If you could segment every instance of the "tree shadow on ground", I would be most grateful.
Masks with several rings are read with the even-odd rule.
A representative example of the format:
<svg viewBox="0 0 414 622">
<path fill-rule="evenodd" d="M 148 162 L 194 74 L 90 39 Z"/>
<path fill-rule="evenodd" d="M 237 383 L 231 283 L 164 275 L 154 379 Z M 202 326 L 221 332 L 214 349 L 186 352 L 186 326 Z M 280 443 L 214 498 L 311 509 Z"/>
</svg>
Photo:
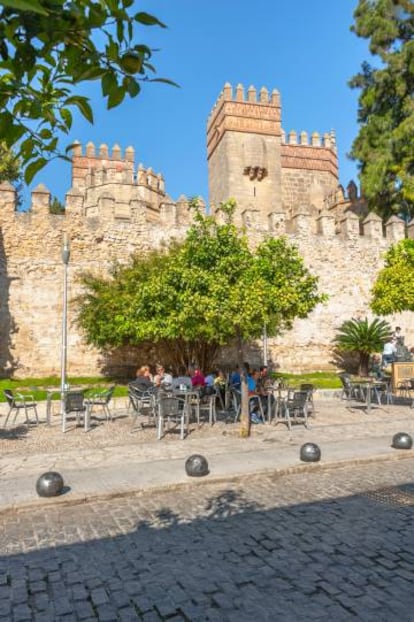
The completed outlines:
<svg viewBox="0 0 414 622">
<path fill-rule="evenodd" d="M 9 428 L 0 428 L 0 440 L 9 440 L 13 441 L 20 440 L 26 437 L 28 433 L 28 428 L 24 425 L 20 425 Z"/>
<path fill-rule="evenodd" d="M 63 619 L 63 615 L 99 620 L 153 620 L 237 622 L 288 620 L 346 621 L 351 619 L 411 621 L 414 602 L 414 544 L 411 536 L 414 513 L 414 494 L 412 484 L 317 502 L 289 505 L 289 492 L 280 486 L 280 478 L 267 477 L 262 499 L 274 489 L 273 498 L 281 495 L 281 507 L 268 509 L 244 490 L 241 484 L 229 485 L 217 494 L 209 495 L 196 485 L 166 492 L 160 497 L 146 494 L 74 506 L 48 506 L 39 513 L 32 509 L 26 516 L 3 515 L 3 530 L 0 535 L 2 591 L 2 614 L 10 619 L 23 607 L 27 619 Z M 18 605 L 12 598 L 25 585 L 24 600 Z"/>
</svg>

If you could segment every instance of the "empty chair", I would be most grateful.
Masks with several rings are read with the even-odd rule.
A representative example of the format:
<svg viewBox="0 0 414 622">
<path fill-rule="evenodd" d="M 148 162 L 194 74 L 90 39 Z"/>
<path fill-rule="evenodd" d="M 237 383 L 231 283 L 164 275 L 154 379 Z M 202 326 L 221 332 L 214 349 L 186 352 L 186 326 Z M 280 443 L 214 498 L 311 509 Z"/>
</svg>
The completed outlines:
<svg viewBox="0 0 414 622">
<path fill-rule="evenodd" d="M 203 413 L 207 413 L 209 422 L 210 426 L 211 425 L 216 422 L 216 401 L 217 397 L 215 393 L 209 395 L 205 395 L 199 398 L 199 402 L 197 406 L 197 410 L 198 422 L 199 424 L 200 417 Z"/>
<path fill-rule="evenodd" d="M 7 426 L 8 420 L 12 412 L 16 411 L 13 420 L 14 424 L 19 413 L 20 412 L 24 412 L 25 416 L 25 423 L 30 425 L 29 415 L 29 411 L 33 409 L 35 416 L 35 423 L 38 424 L 39 420 L 37 410 L 37 405 L 32 395 L 24 395 L 13 391 L 9 389 L 5 389 L 3 392 L 6 398 L 9 408 L 4 425 L 5 428 Z"/>
<path fill-rule="evenodd" d="M 308 416 L 309 400 L 308 391 L 290 391 L 283 405 L 283 411 L 282 416 L 284 416 L 289 429 L 290 431 L 292 422 L 301 423 L 307 428 L 308 426 L 307 420 Z"/>
<path fill-rule="evenodd" d="M 112 415 L 109 408 L 109 404 L 112 398 L 114 390 L 116 385 L 113 385 L 107 389 L 103 389 L 89 393 L 87 397 L 84 400 L 84 404 L 89 408 L 89 414 L 91 417 L 94 407 L 100 407 L 103 412 L 106 416 L 106 420 L 112 420 Z"/>
<path fill-rule="evenodd" d="M 315 409 L 313 396 L 315 389 L 315 388 L 314 384 L 310 383 L 301 383 L 299 389 L 301 391 L 307 391 L 308 393 L 308 416 L 316 417 L 315 416 Z"/>
<path fill-rule="evenodd" d="M 76 420 L 76 424 L 80 426 L 80 417 L 84 416 L 84 429 L 86 433 L 90 428 L 90 413 L 88 405 L 85 402 L 83 391 L 68 391 L 64 397 L 64 404 L 62 416 L 62 431 L 66 432 L 67 417 L 73 413 L 75 414 Z"/>
<path fill-rule="evenodd" d="M 160 396 L 158 402 L 158 417 L 157 436 L 158 440 L 162 438 L 165 420 L 169 424 L 171 421 L 180 423 L 180 437 L 183 441 L 185 433 L 185 429 L 188 418 L 188 414 L 186 402 L 184 399 L 174 396 Z"/>
</svg>

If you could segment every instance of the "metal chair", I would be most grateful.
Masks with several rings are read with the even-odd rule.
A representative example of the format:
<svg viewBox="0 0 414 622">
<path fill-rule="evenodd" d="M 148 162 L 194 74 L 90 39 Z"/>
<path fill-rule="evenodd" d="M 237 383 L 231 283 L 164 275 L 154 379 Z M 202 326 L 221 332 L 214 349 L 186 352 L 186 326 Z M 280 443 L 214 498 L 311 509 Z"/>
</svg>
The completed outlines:
<svg viewBox="0 0 414 622">
<path fill-rule="evenodd" d="M 357 383 L 353 383 L 349 374 L 343 373 L 344 374 L 339 374 L 339 378 L 342 384 L 342 388 L 341 399 L 351 400 L 364 401 L 365 398 L 362 394 L 360 386 Z"/>
<path fill-rule="evenodd" d="M 216 412 L 216 401 L 217 397 L 216 393 L 214 393 L 209 395 L 205 395 L 199 398 L 198 408 L 197 406 L 198 424 L 200 419 L 200 415 L 207 412 L 208 416 L 209 424 L 212 425 L 217 421 Z"/>
<path fill-rule="evenodd" d="M 183 440 L 185 433 L 185 429 L 188 418 L 188 413 L 185 399 L 173 396 L 160 396 L 158 402 L 158 414 L 157 437 L 159 441 L 162 438 L 165 420 L 169 423 L 173 421 L 180 423 L 180 439 Z"/>
<path fill-rule="evenodd" d="M 112 398 L 114 390 L 116 385 L 115 384 L 106 389 L 103 389 L 89 393 L 84 400 L 84 404 L 89 408 L 89 414 L 92 415 L 93 408 L 96 406 L 100 407 L 106 416 L 107 421 L 112 419 L 112 415 L 109 408 L 109 404 Z"/>
<path fill-rule="evenodd" d="M 302 423 L 308 429 L 308 424 L 307 420 L 308 416 L 309 396 L 307 391 L 293 391 L 288 394 L 283 406 L 283 412 L 290 432 L 291 429 L 292 419 L 296 422 Z"/>
<path fill-rule="evenodd" d="M 128 385 L 128 393 L 129 401 L 128 408 L 132 406 L 134 413 L 135 421 L 137 421 L 138 417 L 143 415 L 147 416 L 149 421 L 151 418 L 155 419 L 156 413 L 156 400 L 157 396 L 155 390 L 151 389 L 146 391 L 142 391 L 133 384 L 132 383 Z"/>
<path fill-rule="evenodd" d="M 259 395 L 251 395 L 248 398 L 249 417 L 251 413 L 255 405 L 256 405 L 259 410 L 260 416 L 263 422 L 265 422 L 265 419 L 262 402 Z M 233 410 L 235 411 L 234 422 L 238 420 L 241 410 L 241 392 L 234 389 L 231 391 L 232 397 Z"/>
<path fill-rule="evenodd" d="M 4 425 L 6 427 L 10 416 L 13 411 L 16 411 L 13 421 L 14 424 L 19 413 L 20 412 L 24 411 L 25 415 L 25 423 L 30 424 L 31 422 L 28 415 L 30 408 L 35 412 L 35 423 L 38 424 L 39 420 L 37 410 L 37 404 L 34 400 L 33 395 L 26 394 L 26 395 L 13 391 L 9 389 L 5 389 L 3 392 L 6 398 L 9 408 Z"/>
<path fill-rule="evenodd" d="M 311 383 L 301 383 L 299 387 L 300 392 L 301 391 L 307 391 L 308 393 L 308 416 L 311 416 L 315 418 L 315 409 L 313 396 L 315 389 L 315 385 Z"/>
<path fill-rule="evenodd" d="M 67 417 L 72 413 L 74 413 L 76 417 L 76 424 L 80 426 L 80 418 L 82 414 L 84 418 L 84 428 L 85 432 L 90 430 L 90 411 L 88 406 L 85 401 L 83 391 L 67 391 L 64 397 L 64 405 L 62 415 L 62 431 L 66 432 Z"/>
</svg>

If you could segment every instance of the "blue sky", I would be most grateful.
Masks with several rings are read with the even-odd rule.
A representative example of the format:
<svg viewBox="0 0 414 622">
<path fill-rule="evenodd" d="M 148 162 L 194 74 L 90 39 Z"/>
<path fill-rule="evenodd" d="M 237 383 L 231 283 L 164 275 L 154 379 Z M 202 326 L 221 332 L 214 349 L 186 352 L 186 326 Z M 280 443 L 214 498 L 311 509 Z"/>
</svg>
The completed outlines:
<svg viewBox="0 0 414 622">
<path fill-rule="evenodd" d="M 350 32 L 357 0 L 299 0 L 291 2 L 284 0 L 159 0 L 141 0 L 137 8 L 154 14 L 168 25 L 168 30 L 142 27 L 141 40 L 159 50 L 153 58 L 159 77 L 167 77 L 179 83 L 180 88 L 159 84 L 144 84 L 142 92 L 136 99 L 128 99 L 115 110 L 107 111 L 96 83 L 89 90 L 96 121 L 93 127 L 77 115 L 68 143 L 76 139 L 85 145 L 89 141 L 99 144 L 106 143 L 111 147 L 116 143 L 124 149 L 131 144 L 135 149 L 137 161 L 164 175 L 168 194 L 175 200 L 182 194 L 189 196 L 199 195 L 208 200 L 206 148 L 205 136 L 207 117 L 225 82 L 231 83 L 279 90 L 282 104 L 282 125 L 286 132 L 292 130 L 323 133 L 332 129 L 336 130 L 341 182 L 345 187 L 351 179 L 357 180 L 357 165 L 346 156 L 357 133 L 357 92 L 350 89 L 346 83 L 359 69 L 362 61 L 368 58 L 367 43 Z M 52 162 L 35 178 L 35 184 L 42 182 L 62 201 L 71 184 L 69 163 Z"/>
</svg>

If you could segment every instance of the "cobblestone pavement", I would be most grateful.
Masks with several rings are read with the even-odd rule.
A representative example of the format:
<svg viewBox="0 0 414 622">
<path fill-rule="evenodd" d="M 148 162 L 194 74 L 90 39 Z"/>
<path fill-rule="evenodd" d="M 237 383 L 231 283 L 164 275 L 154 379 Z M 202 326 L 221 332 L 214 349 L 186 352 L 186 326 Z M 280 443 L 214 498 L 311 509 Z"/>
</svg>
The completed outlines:
<svg viewBox="0 0 414 622">
<path fill-rule="evenodd" d="M 412 536 L 414 509 L 414 458 L 397 461 L 280 476 L 255 476 L 228 484 L 209 484 L 66 507 L 49 506 L 29 511 L 14 511 L 3 515 L 3 528 L 0 534 L 0 621 L 77 621 L 208 621 L 231 622 L 316 620 L 341 622 L 347 620 L 401 622 L 413 620 L 414 541 Z"/>
</svg>

